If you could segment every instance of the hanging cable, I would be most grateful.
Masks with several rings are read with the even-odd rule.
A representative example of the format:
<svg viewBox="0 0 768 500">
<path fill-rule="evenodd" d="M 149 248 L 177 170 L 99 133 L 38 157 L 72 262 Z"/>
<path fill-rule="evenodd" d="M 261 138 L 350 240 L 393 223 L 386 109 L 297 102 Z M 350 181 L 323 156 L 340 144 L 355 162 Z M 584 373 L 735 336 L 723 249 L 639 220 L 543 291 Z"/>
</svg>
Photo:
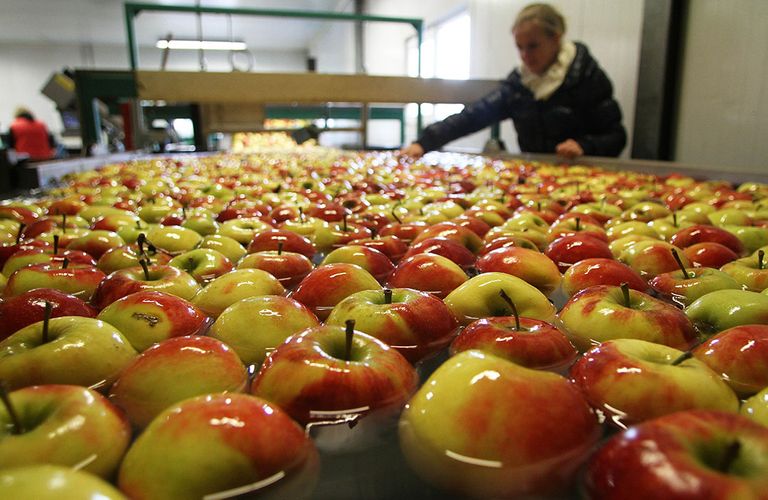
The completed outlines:
<svg viewBox="0 0 768 500">
<path fill-rule="evenodd" d="M 233 72 L 236 71 L 250 72 L 254 66 L 255 58 L 252 52 L 246 48 L 245 50 L 230 50 L 228 55 L 230 64 Z M 227 36 L 229 42 L 234 42 L 232 19 L 232 14 L 227 14 Z M 245 62 L 246 62 L 245 68 L 238 68 L 236 58 L 237 54 L 244 54 L 246 58 Z"/>
<path fill-rule="evenodd" d="M 198 52 L 199 56 L 199 61 L 200 71 L 207 71 L 207 64 L 205 58 L 204 50 L 202 47 L 203 35 L 202 12 L 198 11 L 197 14 L 197 30 L 198 40 L 201 44 Z M 196 6 L 200 9 L 200 0 L 196 0 Z"/>
</svg>

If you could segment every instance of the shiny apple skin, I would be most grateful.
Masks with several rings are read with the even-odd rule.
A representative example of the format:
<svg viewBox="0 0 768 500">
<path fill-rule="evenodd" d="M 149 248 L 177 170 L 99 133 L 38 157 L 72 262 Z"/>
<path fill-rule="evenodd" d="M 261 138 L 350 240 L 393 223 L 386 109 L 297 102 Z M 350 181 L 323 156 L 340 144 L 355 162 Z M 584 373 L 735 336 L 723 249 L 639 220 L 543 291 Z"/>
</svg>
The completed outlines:
<svg viewBox="0 0 768 500">
<path fill-rule="evenodd" d="M 443 302 L 426 292 L 403 288 L 393 288 L 391 304 L 386 304 L 384 292 L 379 290 L 370 290 L 358 292 L 349 296 L 337 304 L 326 321 L 326 325 L 344 326 L 347 319 L 355 319 L 355 329 L 374 337 L 397 350 L 412 363 L 416 363 L 434 354 L 449 344 L 453 337 L 457 324 L 456 320 Z"/>
<path fill-rule="evenodd" d="M 0 341 L 24 327 L 43 320 L 45 315 L 45 303 L 49 302 L 52 306 L 51 317 L 73 316 L 96 317 L 97 311 L 87 303 L 73 295 L 65 293 L 55 289 L 43 288 L 37 288 L 3 301 L 0 305 Z"/>
<path fill-rule="evenodd" d="M 121 246 L 126 243 L 118 234 L 112 231 L 92 230 L 89 234 L 73 240 L 67 245 L 67 249 L 83 251 L 91 255 L 94 259 L 98 260 L 107 250 Z"/>
<path fill-rule="evenodd" d="M 381 236 L 373 238 L 367 238 L 351 241 L 349 244 L 360 245 L 376 249 L 383 253 L 396 265 L 403 257 L 408 250 L 409 246 L 405 241 L 395 236 L 391 235 L 389 236 Z"/>
<path fill-rule="evenodd" d="M 632 289 L 643 292 L 649 290 L 646 282 L 630 267 L 616 260 L 603 258 L 594 258 L 592 259 L 585 259 L 569 267 L 563 276 L 562 288 L 569 297 L 580 291 L 592 286 L 603 285 L 611 285 L 618 286 L 625 282 Z"/>
<path fill-rule="evenodd" d="M 685 308 L 685 313 L 703 335 L 710 335 L 737 326 L 752 324 L 768 324 L 768 293 L 760 293 L 743 290 L 735 290 L 727 289 L 714 291 L 701 297 Z"/>
<path fill-rule="evenodd" d="M 252 386 L 252 394 L 273 402 L 302 424 L 332 420 L 349 415 L 366 415 L 371 412 L 388 411 L 399 412 L 416 389 L 418 381 L 415 369 L 401 354 L 381 341 L 361 332 L 354 332 L 351 362 L 338 358 L 343 352 L 345 337 L 345 328 L 336 326 L 318 326 L 291 337 L 268 356 Z"/>
<path fill-rule="evenodd" d="M 471 268 L 475 263 L 476 256 L 464 246 L 453 240 L 442 237 L 439 238 L 428 238 L 410 246 L 403 258 L 407 258 L 422 253 L 430 253 L 443 256 L 454 262 L 463 269 Z"/>
<path fill-rule="evenodd" d="M 316 449 L 304 432 L 285 412 L 261 399 L 243 394 L 220 394 L 203 396 L 184 401 L 167 409 L 156 418 L 132 445 L 121 464 L 117 484 L 128 497 L 138 499 L 184 500 L 247 486 L 266 480 L 278 480 L 257 493 L 272 498 L 304 498 L 312 488 L 317 476 L 319 461 Z"/>
<path fill-rule="evenodd" d="M 91 303 L 99 310 L 104 308 L 118 299 L 139 291 L 148 290 L 159 291 L 180 297 L 190 301 L 201 288 L 195 279 L 187 273 L 171 266 L 154 264 L 148 267 L 150 280 L 145 280 L 144 270 L 140 267 L 132 267 L 113 272 L 102 281 L 94 293 Z"/>
<path fill-rule="evenodd" d="M 468 350 L 477 349 L 504 358 L 527 368 L 548 370 L 558 373 L 566 371 L 578 357 L 578 352 L 563 332 L 550 323 L 530 318 L 520 317 L 520 330 L 516 329 L 515 317 L 510 316 L 477 319 L 461 331 L 451 344 L 450 351 L 452 355 Z"/>
<path fill-rule="evenodd" d="M 573 264 L 589 258 L 601 258 L 612 259 L 613 255 L 608 245 L 605 241 L 586 235 L 578 234 L 560 237 L 548 245 L 544 253 L 558 266 L 560 272 L 564 272 Z"/>
<path fill-rule="evenodd" d="M 682 311 L 674 306 L 637 291 L 630 289 L 630 308 L 625 307 L 622 291 L 619 287 L 607 285 L 599 285 L 584 290 L 571 297 L 558 314 L 571 341 L 580 351 L 585 352 L 601 342 L 621 338 L 631 338 L 653 342 L 684 350 L 688 349 L 696 339 L 697 335 L 691 322 Z"/>
<path fill-rule="evenodd" d="M 694 266 L 701 267 L 719 268 L 728 263 L 738 259 L 738 254 L 726 246 L 719 243 L 709 242 L 702 242 L 683 248 L 683 254 Z"/>
<path fill-rule="evenodd" d="M 338 263 L 321 266 L 316 268 L 306 276 L 292 293 L 291 297 L 309 308 L 319 319 L 323 320 L 327 318 L 334 306 L 353 293 L 364 290 L 381 290 L 382 288 L 378 281 L 369 273 L 357 265 L 345 263 Z"/>
<path fill-rule="evenodd" d="M 130 294 L 117 300 L 98 313 L 98 319 L 110 324 L 122 332 L 137 351 L 142 352 L 154 344 L 174 337 L 203 334 L 213 321 L 190 302 L 174 295 L 151 290 L 145 290 Z"/>
<path fill-rule="evenodd" d="M 315 245 L 307 238 L 287 230 L 275 229 L 270 229 L 256 233 L 248 246 L 247 253 L 252 253 L 264 251 L 277 251 L 280 244 L 282 243 L 282 250 L 286 252 L 291 252 L 300 253 L 311 260 L 317 251 Z"/>
<path fill-rule="evenodd" d="M 413 240 L 412 244 L 416 244 L 427 239 L 440 237 L 450 239 L 462 245 L 475 254 L 478 252 L 483 245 L 483 240 L 475 233 L 469 229 L 451 221 L 447 221 L 430 226 L 422 232 Z"/>
<path fill-rule="evenodd" d="M 325 256 L 320 265 L 324 265 L 334 263 L 346 263 L 358 265 L 370 273 L 376 280 L 384 284 L 394 269 L 394 266 L 387 256 L 381 252 L 375 249 L 358 245 L 352 245 L 350 244 L 333 250 Z"/>
<path fill-rule="evenodd" d="M 743 255 L 745 251 L 744 245 L 735 235 L 724 229 L 714 226 L 698 224 L 681 229 L 670 238 L 669 242 L 677 247 L 684 248 L 703 242 L 712 242 L 724 245 L 738 255 Z"/>
<path fill-rule="evenodd" d="M 741 285 L 729 275 L 716 269 L 699 267 L 685 270 L 689 277 L 684 278 L 682 270 L 659 274 L 648 282 L 650 287 L 657 292 L 659 298 L 675 303 L 683 307 L 687 306 L 700 297 L 713 291 L 725 289 L 741 289 Z"/>
<path fill-rule="evenodd" d="M 768 386 L 768 325 L 745 325 L 731 328 L 714 335 L 698 346 L 693 351 L 694 356 L 706 364 L 717 373 L 743 398 L 751 396 Z"/>
<path fill-rule="evenodd" d="M 253 269 L 260 269 L 267 272 L 276 278 L 286 289 L 291 290 L 300 283 L 302 279 L 310 273 L 314 267 L 310 259 L 300 253 L 292 252 L 263 251 L 246 255 L 237 264 L 238 269 L 252 268 Z"/>
<path fill-rule="evenodd" d="M 456 263 L 445 257 L 435 254 L 417 254 L 402 260 L 395 269 L 389 278 L 388 286 L 392 288 L 410 288 L 431 293 L 437 297 L 443 299 L 451 292 L 468 280 L 468 276 Z"/>
<path fill-rule="evenodd" d="M 613 437 L 591 458 L 585 474 L 585 496 L 593 500 L 646 500 L 653 498 L 676 500 L 743 498 L 764 499 L 768 488 L 768 473 L 765 469 L 765 461 L 756 457 L 768 456 L 768 428 L 734 414 L 702 410 L 691 410 L 668 415 L 642 424 Z M 722 474 L 709 465 L 723 456 L 727 447 L 736 438 L 750 448 L 750 455 L 760 462 L 743 474 Z"/>
<path fill-rule="evenodd" d="M 604 342 L 585 353 L 571 368 L 570 377 L 582 391 L 592 407 L 601 412 L 611 424 L 623 428 L 667 414 L 690 409 L 705 409 L 738 412 L 739 402 L 737 396 L 717 374 L 697 359 L 688 359 L 675 366 L 671 364 L 684 353 L 680 350 L 640 340 L 630 339 L 620 339 Z"/>
<path fill-rule="evenodd" d="M 281 295 L 285 293 L 285 289 L 275 277 L 265 271 L 258 269 L 244 269 L 236 270 L 218 277 L 203 288 L 190 301 L 204 313 L 216 319 L 225 309 L 238 301 L 249 297 L 269 295 Z"/>
<path fill-rule="evenodd" d="M 58 465 L 34 465 L 30 466 L 14 466 L 0 471 L 0 497 L 9 499 L 32 498 L 36 500 L 55 500 L 80 498 L 87 499 L 112 500 L 127 500 L 125 496 L 109 483 L 89 473 Z"/>
<path fill-rule="evenodd" d="M 3 296 L 7 298 L 14 297 L 37 288 L 53 288 L 72 295 L 85 301 L 90 300 L 100 284 L 107 276 L 94 266 L 71 266 L 63 269 L 60 265 L 46 264 L 36 264 L 19 269 L 10 276 L 3 292 Z"/>
<path fill-rule="evenodd" d="M 446 361 L 431 376 L 410 401 L 400 420 L 399 433 L 401 447 L 408 463 L 422 479 L 448 493 L 462 497 L 488 498 L 535 497 L 562 494 L 570 488 L 575 475 L 601 434 L 597 419 L 576 387 L 563 377 L 546 371 L 532 370 L 481 351 L 472 350 L 460 353 Z"/>
<path fill-rule="evenodd" d="M 549 296 L 560 286 L 562 278 L 558 267 L 549 257 L 537 251 L 513 246 L 494 250 L 478 258 L 476 265 L 477 270 L 482 273 L 489 272 L 501 272 L 517 276 L 538 289 L 544 294 Z"/>
<path fill-rule="evenodd" d="M 690 263 L 684 255 L 681 249 L 663 241 L 639 241 L 625 249 L 619 257 L 619 260 L 630 266 L 634 270 L 644 279 L 649 280 L 658 275 L 667 272 L 678 270 L 679 266 L 673 256 L 672 249 L 677 252 L 686 267 L 691 267 Z"/>
<path fill-rule="evenodd" d="M 65 257 L 69 264 L 81 266 L 96 266 L 96 261 L 88 254 L 84 252 L 75 250 L 59 250 L 55 256 L 51 248 L 33 248 L 19 251 L 10 256 L 3 267 L 2 271 L 5 276 L 9 276 L 17 270 L 29 265 L 42 264 L 48 264 L 62 266 Z"/>
<path fill-rule="evenodd" d="M 239 392 L 246 388 L 247 378 L 246 368 L 232 348 L 217 339 L 199 336 L 188 336 L 169 339 L 156 344 L 144 351 L 123 369 L 119 377 L 112 386 L 109 393 L 110 400 L 125 411 L 134 428 L 144 428 L 165 409 L 188 398 L 214 393 Z"/>
</svg>

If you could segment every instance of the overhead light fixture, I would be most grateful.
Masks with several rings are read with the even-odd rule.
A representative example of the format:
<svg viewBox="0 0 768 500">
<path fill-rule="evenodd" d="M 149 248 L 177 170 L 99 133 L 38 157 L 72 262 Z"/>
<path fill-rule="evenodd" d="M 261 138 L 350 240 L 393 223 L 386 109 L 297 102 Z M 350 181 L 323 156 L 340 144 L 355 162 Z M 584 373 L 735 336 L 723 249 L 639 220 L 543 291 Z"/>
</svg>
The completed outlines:
<svg viewBox="0 0 768 500">
<path fill-rule="evenodd" d="M 195 40 L 159 39 L 156 44 L 156 48 L 163 49 L 194 50 L 211 50 L 234 51 L 242 51 L 247 49 L 246 43 L 241 41 L 231 41 Z"/>
</svg>

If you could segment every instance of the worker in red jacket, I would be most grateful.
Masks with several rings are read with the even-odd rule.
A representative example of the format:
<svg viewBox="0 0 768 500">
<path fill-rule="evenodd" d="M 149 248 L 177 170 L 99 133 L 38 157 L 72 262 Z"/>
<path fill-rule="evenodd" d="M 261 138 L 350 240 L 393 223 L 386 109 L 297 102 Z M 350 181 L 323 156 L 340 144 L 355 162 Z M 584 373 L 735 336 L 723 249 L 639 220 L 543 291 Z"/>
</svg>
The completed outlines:
<svg viewBox="0 0 768 500">
<path fill-rule="evenodd" d="M 15 119 L 10 126 L 9 141 L 9 146 L 21 153 L 27 153 L 32 161 L 39 161 L 53 158 L 55 154 L 55 144 L 51 135 L 46 126 L 42 121 L 36 120 L 29 110 L 25 108 L 18 108 L 15 114 Z"/>
</svg>

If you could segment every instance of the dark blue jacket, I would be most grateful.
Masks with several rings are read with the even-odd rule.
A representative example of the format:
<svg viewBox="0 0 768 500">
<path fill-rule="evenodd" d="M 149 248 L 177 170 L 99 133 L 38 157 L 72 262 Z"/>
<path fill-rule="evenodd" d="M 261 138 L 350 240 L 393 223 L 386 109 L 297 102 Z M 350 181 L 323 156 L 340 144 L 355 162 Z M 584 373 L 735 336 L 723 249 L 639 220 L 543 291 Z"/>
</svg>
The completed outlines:
<svg viewBox="0 0 768 500">
<path fill-rule="evenodd" d="M 621 122 L 622 115 L 618 104 L 613 97 L 613 87 L 607 76 L 583 44 L 577 42 L 575 57 L 561 86 L 546 100 L 536 101 L 531 91 L 522 84 L 519 69 L 514 70 L 498 88 L 478 101 L 465 107 L 463 111 L 427 127 L 417 141 L 427 151 L 438 149 L 447 143 L 461 137 L 480 130 L 498 121 L 508 118 L 513 119 L 521 151 L 535 153 L 554 153 L 556 145 L 569 138 L 578 141 L 586 155 L 605 156 L 618 156 L 626 144 L 626 132 Z"/>
</svg>

